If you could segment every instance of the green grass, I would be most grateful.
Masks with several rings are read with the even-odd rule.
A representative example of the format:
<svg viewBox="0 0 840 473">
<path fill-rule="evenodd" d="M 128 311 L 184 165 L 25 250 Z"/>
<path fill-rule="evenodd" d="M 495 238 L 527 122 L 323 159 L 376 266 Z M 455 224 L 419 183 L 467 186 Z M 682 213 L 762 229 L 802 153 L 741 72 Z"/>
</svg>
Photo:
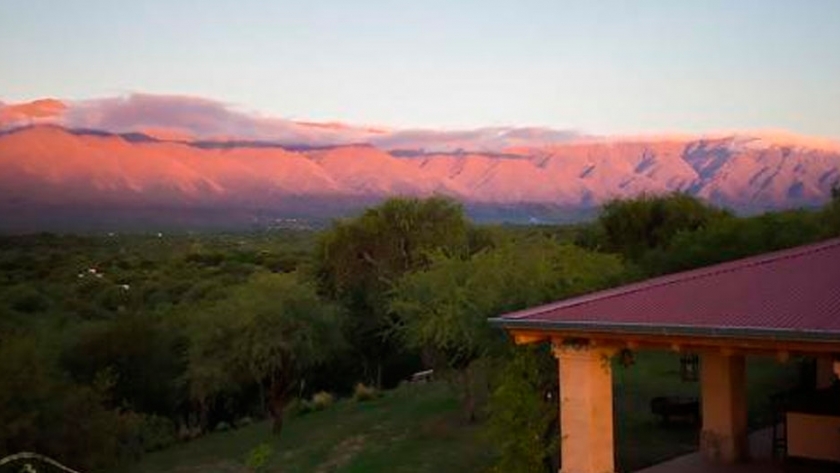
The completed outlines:
<svg viewBox="0 0 840 473">
<path fill-rule="evenodd" d="M 326 410 L 288 417 L 281 438 L 271 437 L 269 423 L 263 422 L 236 430 L 211 434 L 191 442 L 147 455 L 138 463 L 121 467 L 115 471 L 133 473 L 144 472 L 177 473 L 220 472 L 246 472 L 245 461 L 250 451 L 262 443 L 269 443 L 273 453 L 263 472 L 338 472 L 342 473 L 413 472 L 485 472 L 493 462 L 495 451 L 483 434 L 483 424 L 465 423 L 456 395 L 443 383 L 425 385 L 408 385 L 386 393 L 383 397 L 361 403 L 343 399 Z M 681 382 L 678 355 L 666 352 L 642 352 L 637 354 L 635 364 L 629 367 L 614 366 L 614 402 L 616 421 L 617 458 L 619 471 L 633 471 L 697 449 L 698 429 L 690 426 L 664 426 L 649 411 L 650 398 L 663 395 L 699 396 L 699 382 Z M 795 375 L 796 363 L 780 364 L 769 358 L 748 358 L 748 392 L 751 426 L 761 426 L 766 420 L 768 395 L 790 385 Z"/>
<path fill-rule="evenodd" d="M 364 402 L 342 400 L 326 410 L 288 418 L 281 436 L 273 439 L 267 421 L 231 431 L 211 434 L 191 442 L 146 455 L 139 463 L 120 467 L 116 471 L 132 473 L 141 472 L 197 473 L 202 472 L 246 472 L 245 461 L 249 451 L 264 442 L 270 443 L 274 453 L 263 471 L 276 472 L 339 472 L 343 473 L 382 472 L 482 472 L 492 463 L 493 450 L 483 441 L 482 426 L 464 422 L 455 394 L 443 383 L 402 387 L 388 392 L 381 398 Z"/>
</svg>

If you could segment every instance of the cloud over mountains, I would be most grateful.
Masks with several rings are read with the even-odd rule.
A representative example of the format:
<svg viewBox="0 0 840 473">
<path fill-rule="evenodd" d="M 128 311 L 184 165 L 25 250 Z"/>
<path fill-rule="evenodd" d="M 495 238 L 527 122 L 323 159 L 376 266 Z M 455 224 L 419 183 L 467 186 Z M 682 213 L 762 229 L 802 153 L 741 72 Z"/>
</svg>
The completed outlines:
<svg viewBox="0 0 840 473">
<path fill-rule="evenodd" d="M 835 141 L 776 132 L 620 137 L 599 137 L 543 128 L 494 127 L 469 130 L 407 130 L 372 128 L 335 123 L 312 123 L 256 115 L 216 101 L 193 97 L 136 94 L 123 97 L 71 102 L 50 99 L 0 106 L 0 212 L 7 215 L 41 216 L 70 215 L 74 209 L 84 216 L 99 215 L 106 208 L 122 217 L 144 210 L 159 219 L 164 209 L 181 219 L 196 212 L 225 212 L 226 219 L 257 215 L 334 215 L 392 195 L 450 195 L 466 203 L 469 208 L 491 209 L 495 219 L 573 219 L 577 211 L 590 211 L 608 199 L 639 194 L 682 191 L 743 212 L 814 205 L 824 202 L 840 179 L 840 145 Z"/>
<path fill-rule="evenodd" d="M 469 130 L 435 130 L 413 129 L 397 130 L 350 125 L 339 123 L 316 123 L 265 116 L 240 110 L 226 103 L 199 97 L 175 95 L 138 94 L 89 100 L 62 102 L 51 100 L 11 106 L 0 106 L 0 130 L 34 124 L 52 123 L 70 128 L 101 130 L 115 133 L 144 132 L 154 136 L 187 140 L 243 140 L 268 141 L 291 146 L 327 146 L 345 144 L 369 143 L 385 149 L 419 149 L 431 151 L 454 151 L 460 149 L 478 151 L 500 151 L 506 147 L 521 146 L 539 146 L 566 141 L 579 137 L 576 132 L 538 128 L 492 127 Z"/>
</svg>

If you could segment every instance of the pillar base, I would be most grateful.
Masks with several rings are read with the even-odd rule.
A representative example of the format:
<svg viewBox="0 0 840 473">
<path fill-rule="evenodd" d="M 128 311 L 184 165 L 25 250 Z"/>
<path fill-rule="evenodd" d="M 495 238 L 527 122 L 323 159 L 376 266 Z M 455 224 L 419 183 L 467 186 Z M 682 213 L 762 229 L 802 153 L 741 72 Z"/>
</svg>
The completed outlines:
<svg viewBox="0 0 840 473">
<path fill-rule="evenodd" d="M 749 446 L 747 424 L 746 386 L 745 371 L 745 360 L 743 356 L 714 353 L 707 353 L 702 356 L 701 373 L 701 389 L 703 416 L 703 426 L 700 437 L 700 450 L 707 459 L 721 463 L 734 463 L 749 459 Z"/>
<path fill-rule="evenodd" d="M 749 448 L 747 436 L 740 436 L 724 435 L 718 432 L 705 430 L 700 433 L 700 448 L 705 458 L 718 463 L 735 463 L 749 460 Z"/>
</svg>

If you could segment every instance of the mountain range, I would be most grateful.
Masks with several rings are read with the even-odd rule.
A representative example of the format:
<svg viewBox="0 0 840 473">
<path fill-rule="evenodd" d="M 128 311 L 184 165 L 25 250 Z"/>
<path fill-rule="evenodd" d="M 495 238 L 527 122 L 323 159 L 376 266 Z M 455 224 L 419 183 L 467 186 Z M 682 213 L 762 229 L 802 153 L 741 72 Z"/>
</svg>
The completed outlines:
<svg viewBox="0 0 840 473">
<path fill-rule="evenodd" d="M 50 99 L 0 106 L 0 229 L 22 231 L 95 228 L 147 228 L 149 224 L 188 228 L 290 225 L 347 214 L 389 196 L 446 194 L 463 202 L 474 218 L 499 221 L 571 221 L 584 218 L 609 199 L 647 193 L 682 191 L 742 213 L 822 204 L 840 181 L 840 144 L 835 141 L 777 132 L 750 132 L 684 135 L 606 137 L 544 128 L 499 127 L 470 130 L 399 130 L 378 126 L 358 126 L 268 118 L 205 99 L 173 96 L 135 95 L 73 103 Z"/>
</svg>

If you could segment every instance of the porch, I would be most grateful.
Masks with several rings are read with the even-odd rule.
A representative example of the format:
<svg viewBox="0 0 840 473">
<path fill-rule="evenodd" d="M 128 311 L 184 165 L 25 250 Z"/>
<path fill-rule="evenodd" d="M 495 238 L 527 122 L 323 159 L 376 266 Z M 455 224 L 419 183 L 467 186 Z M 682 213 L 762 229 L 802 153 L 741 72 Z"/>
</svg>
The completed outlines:
<svg viewBox="0 0 840 473">
<path fill-rule="evenodd" d="M 749 445 L 752 458 L 749 463 L 722 464 L 715 462 L 711 462 L 698 452 L 678 457 L 638 471 L 635 473 L 828 473 L 837 471 L 837 466 L 792 460 L 781 462 L 772 458 L 770 446 L 772 429 L 766 428 L 752 433 L 749 437 Z"/>
<path fill-rule="evenodd" d="M 784 406 L 785 432 L 781 456 L 840 462 L 840 387 L 835 383 L 840 361 L 840 238 L 830 241 L 675 274 L 500 316 L 492 321 L 507 330 L 517 344 L 549 342 L 558 365 L 562 473 L 606 473 L 615 471 L 613 372 L 611 360 L 617 355 L 647 350 L 666 350 L 699 357 L 699 376 L 702 425 L 699 438 L 699 453 L 666 462 L 644 472 L 689 471 L 815 471 L 815 464 L 769 463 L 772 441 L 748 435 L 745 358 L 751 355 L 770 357 L 783 364 L 795 356 L 818 360 L 814 388 L 822 389 L 819 403 L 813 403 L 817 390 L 809 392 L 807 402 Z"/>
</svg>

